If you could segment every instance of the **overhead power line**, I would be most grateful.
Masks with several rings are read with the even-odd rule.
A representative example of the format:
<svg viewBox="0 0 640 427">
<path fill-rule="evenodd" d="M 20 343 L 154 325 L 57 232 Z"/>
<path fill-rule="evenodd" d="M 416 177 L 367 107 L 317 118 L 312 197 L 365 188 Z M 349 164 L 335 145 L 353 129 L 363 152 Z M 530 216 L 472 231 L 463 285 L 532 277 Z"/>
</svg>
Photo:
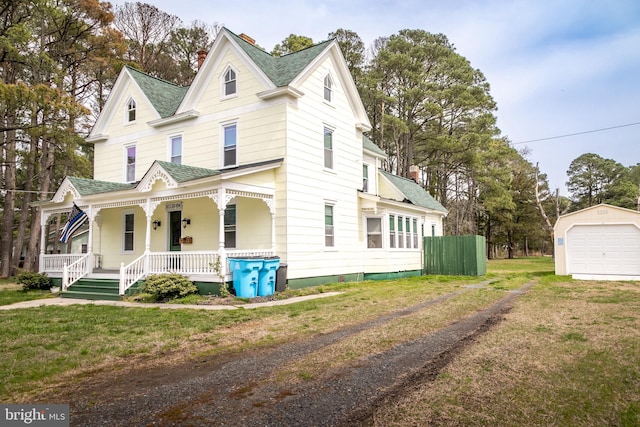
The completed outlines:
<svg viewBox="0 0 640 427">
<path fill-rule="evenodd" d="M 538 142 L 562 138 L 573 136 L 586 134 L 600 132 L 620 128 L 633 126 L 640 125 L 640 121 L 632 123 L 603 128 L 585 131 L 568 134 L 560 135 L 549 137 L 516 142 L 512 143 L 512 145 L 516 145 L 534 142 Z"/>
</svg>

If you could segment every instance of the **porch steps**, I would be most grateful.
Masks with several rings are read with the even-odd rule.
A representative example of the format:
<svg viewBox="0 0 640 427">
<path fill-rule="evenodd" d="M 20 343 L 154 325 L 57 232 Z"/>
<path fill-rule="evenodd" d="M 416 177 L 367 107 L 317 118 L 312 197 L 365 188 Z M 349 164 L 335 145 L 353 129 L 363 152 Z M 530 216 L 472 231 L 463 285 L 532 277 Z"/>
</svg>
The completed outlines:
<svg viewBox="0 0 640 427">
<path fill-rule="evenodd" d="M 72 298 L 96 300 L 111 300 L 116 301 L 121 300 L 121 296 L 119 294 L 119 280 L 94 278 L 84 278 L 76 282 L 60 295 L 62 298 Z M 131 289 L 126 293 L 130 293 Z"/>
</svg>

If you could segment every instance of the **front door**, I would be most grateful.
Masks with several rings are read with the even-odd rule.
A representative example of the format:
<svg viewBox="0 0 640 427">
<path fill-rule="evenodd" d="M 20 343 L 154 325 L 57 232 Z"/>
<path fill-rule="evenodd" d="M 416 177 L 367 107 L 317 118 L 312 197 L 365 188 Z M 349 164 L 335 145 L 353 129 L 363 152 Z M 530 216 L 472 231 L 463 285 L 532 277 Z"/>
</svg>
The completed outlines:
<svg viewBox="0 0 640 427">
<path fill-rule="evenodd" d="M 180 242 L 181 234 L 181 211 L 170 211 L 169 214 L 169 250 L 173 252 L 176 251 L 181 251 L 181 246 Z M 180 260 L 179 256 L 172 257 L 171 255 L 169 268 L 172 269 L 176 269 L 176 270 L 180 268 Z"/>
</svg>

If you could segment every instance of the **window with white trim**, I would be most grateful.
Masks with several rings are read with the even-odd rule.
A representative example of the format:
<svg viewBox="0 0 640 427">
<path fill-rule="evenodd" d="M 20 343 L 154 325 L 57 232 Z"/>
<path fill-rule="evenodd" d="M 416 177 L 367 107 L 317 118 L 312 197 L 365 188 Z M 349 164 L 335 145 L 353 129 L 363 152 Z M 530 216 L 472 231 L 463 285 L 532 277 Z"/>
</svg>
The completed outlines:
<svg viewBox="0 0 640 427">
<path fill-rule="evenodd" d="M 134 122 L 136 119 L 136 103 L 135 101 L 132 97 L 128 102 L 127 104 L 126 121 L 129 122 Z"/>
<path fill-rule="evenodd" d="M 334 158 L 333 151 L 333 130 L 329 128 L 325 127 L 324 130 L 324 167 L 328 169 L 333 169 Z"/>
<path fill-rule="evenodd" d="M 224 74 L 224 96 L 228 96 L 236 94 L 237 88 L 236 84 L 237 82 L 236 76 L 236 72 L 230 67 L 228 67 Z"/>
<path fill-rule="evenodd" d="M 367 218 L 367 248 L 382 248 L 383 243 L 382 234 L 382 218 Z"/>
<path fill-rule="evenodd" d="M 135 182 L 136 164 L 136 145 L 131 145 L 126 147 L 125 148 L 125 182 Z"/>
<path fill-rule="evenodd" d="M 324 79 L 324 100 L 331 102 L 332 100 L 332 89 L 333 83 L 330 75 L 328 74 L 327 74 Z"/>
<path fill-rule="evenodd" d="M 396 247 L 396 243 L 395 222 L 395 216 L 390 214 L 389 219 L 389 242 L 390 248 L 394 248 Z"/>
<path fill-rule="evenodd" d="M 237 124 L 234 123 L 223 126 L 223 167 L 233 166 L 237 166 Z"/>
<path fill-rule="evenodd" d="M 419 238 L 418 219 L 414 217 L 395 215 L 389 215 L 389 248 L 396 248 L 419 249 Z"/>
<path fill-rule="evenodd" d="M 411 248 L 412 246 L 411 226 L 411 222 L 410 218 L 405 218 L 405 228 L 406 244 L 406 248 Z"/>
<path fill-rule="evenodd" d="M 325 204 L 324 208 L 325 214 L 325 247 L 334 247 L 335 243 L 334 214 L 334 206 L 330 204 Z"/>
<path fill-rule="evenodd" d="M 124 213 L 123 218 L 123 252 L 134 252 L 134 223 L 135 218 L 133 213 Z"/>
<path fill-rule="evenodd" d="M 182 135 L 178 135 L 170 137 L 170 162 L 177 164 L 182 164 Z"/>
<path fill-rule="evenodd" d="M 366 193 L 367 192 L 368 192 L 369 172 L 368 164 L 363 164 L 363 184 L 362 191 Z"/>
<path fill-rule="evenodd" d="M 230 204 L 225 208 L 224 215 L 224 239 L 225 248 L 236 248 L 236 204 Z"/>
</svg>

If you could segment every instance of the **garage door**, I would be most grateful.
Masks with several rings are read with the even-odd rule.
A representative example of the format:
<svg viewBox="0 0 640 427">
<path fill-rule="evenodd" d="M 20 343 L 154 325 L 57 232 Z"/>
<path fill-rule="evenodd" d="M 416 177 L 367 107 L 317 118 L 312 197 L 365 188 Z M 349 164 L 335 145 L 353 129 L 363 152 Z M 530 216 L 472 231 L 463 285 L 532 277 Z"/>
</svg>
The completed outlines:
<svg viewBox="0 0 640 427">
<path fill-rule="evenodd" d="M 620 275 L 640 275 L 640 229 L 633 225 L 615 224 L 617 225 L 576 225 L 567 232 L 567 266 L 568 274 Z"/>
</svg>

